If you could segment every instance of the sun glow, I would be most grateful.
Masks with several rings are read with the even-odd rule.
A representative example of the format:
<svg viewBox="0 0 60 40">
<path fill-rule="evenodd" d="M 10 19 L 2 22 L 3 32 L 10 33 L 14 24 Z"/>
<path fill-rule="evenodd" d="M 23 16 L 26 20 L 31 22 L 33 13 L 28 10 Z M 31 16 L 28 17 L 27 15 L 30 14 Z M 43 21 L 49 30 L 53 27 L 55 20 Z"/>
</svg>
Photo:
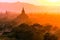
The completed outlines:
<svg viewBox="0 0 60 40">
<path fill-rule="evenodd" d="M 60 0 L 41 0 L 42 5 L 44 5 L 47 6 L 45 5 L 50 6 L 60 6 Z"/>
<path fill-rule="evenodd" d="M 58 0 L 46 0 L 49 2 L 54 2 L 52 3 L 56 2 L 55 3 L 60 1 Z"/>
</svg>

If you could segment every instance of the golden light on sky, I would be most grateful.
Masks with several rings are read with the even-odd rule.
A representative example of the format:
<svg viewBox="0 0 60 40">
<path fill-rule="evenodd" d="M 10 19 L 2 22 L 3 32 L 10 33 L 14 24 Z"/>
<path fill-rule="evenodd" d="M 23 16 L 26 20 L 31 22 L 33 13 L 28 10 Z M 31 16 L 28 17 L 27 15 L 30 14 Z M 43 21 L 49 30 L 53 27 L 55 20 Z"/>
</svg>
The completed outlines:
<svg viewBox="0 0 60 40">
<path fill-rule="evenodd" d="M 60 0 L 0 0 L 0 2 L 17 2 L 18 1 L 28 3 L 40 6 L 40 5 L 51 6 L 60 6 Z"/>
<path fill-rule="evenodd" d="M 60 0 L 45 0 L 44 2 L 42 1 L 43 4 L 49 6 L 60 6 Z"/>
<path fill-rule="evenodd" d="M 40 0 L 38 1 L 42 4 L 40 5 L 51 6 L 60 6 L 60 0 Z"/>
<path fill-rule="evenodd" d="M 60 0 L 46 0 L 49 2 L 58 2 Z"/>
</svg>

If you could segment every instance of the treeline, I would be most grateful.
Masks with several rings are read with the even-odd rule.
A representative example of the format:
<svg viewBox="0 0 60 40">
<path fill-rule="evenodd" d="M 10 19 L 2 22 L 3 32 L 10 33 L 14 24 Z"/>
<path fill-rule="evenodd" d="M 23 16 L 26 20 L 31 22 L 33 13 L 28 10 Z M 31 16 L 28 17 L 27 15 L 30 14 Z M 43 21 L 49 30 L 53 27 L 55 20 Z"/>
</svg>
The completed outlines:
<svg viewBox="0 0 60 40">
<path fill-rule="evenodd" d="M 6 24 L 0 25 L 0 40 L 58 40 L 60 36 L 59 32 L 60 34 L 60 31 L 56 28 L 58 27 L 54 27 L 51 25 L 44 25 L 46 26 L 38 24 L 37 23 L 32 25 L 29 25 L 24 23 L 19 25 L 15 27 L 11 26 L 13 25 Z"/>
</svg>

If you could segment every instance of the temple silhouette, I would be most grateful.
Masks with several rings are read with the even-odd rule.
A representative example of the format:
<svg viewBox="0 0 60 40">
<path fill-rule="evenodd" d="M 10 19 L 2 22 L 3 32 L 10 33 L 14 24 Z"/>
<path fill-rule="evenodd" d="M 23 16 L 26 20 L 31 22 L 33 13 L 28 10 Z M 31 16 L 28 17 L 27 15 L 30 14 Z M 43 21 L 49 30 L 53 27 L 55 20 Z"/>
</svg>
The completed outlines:
<svg viewBox="0 0 60 40">
<path fill-rule="evenodd" d="M 32 22 L 30 18 L 28 18 L 30 17 L 26 15 L 24 8 L 23 7 L 21 14 L 16 17 L 13 21 L 14 26 L 15 25 L 19 25 L 23 23 L 28 24 L 32 24 Z"/>
</svg>

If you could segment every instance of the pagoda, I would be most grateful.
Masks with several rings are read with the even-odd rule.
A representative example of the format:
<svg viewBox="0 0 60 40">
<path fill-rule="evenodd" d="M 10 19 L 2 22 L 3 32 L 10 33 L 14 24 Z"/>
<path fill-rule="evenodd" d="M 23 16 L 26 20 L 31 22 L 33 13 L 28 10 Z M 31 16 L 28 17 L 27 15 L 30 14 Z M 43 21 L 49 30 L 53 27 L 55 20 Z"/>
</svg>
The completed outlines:
<svg viewBox="0 0 60 40">
<path fill-rule="evenodd" d="M 19 25 L 24 23 L 27 24 L 31 24 L 31 20 L 29 18 L 26 14 L 24 9 L 23 7 L 21 14 L 17 16 L 17 17 L 14 22 L 15 25 Z"/>
</svg>

